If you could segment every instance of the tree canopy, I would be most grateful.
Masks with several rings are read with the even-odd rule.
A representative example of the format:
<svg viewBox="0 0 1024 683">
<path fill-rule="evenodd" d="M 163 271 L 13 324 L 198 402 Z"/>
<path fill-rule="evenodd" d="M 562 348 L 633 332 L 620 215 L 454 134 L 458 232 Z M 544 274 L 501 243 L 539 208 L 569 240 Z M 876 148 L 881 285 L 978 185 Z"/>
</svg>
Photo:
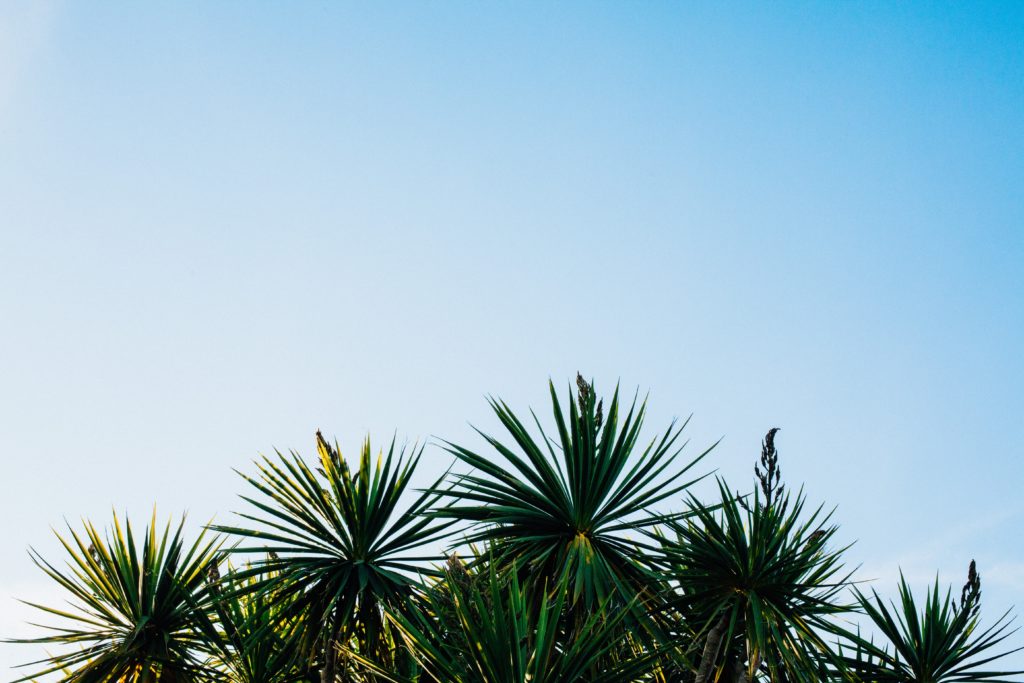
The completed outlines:
<svg viewBox="0 0 1024 683">
<path fill-rule="evenodd" d="M 247 488 L 236 522 L 209 526 L 189 542 L 183 520 L 159 529 L 155 515 L 141 535 L 116 515 L 106 531 L 90 523 L 57 535 L 67 555 L 63 568 L 32 551 L 32 561 L 68 595 L 68 606 L 34 605 L 48 619 L 39 637 L 12 641 L 46 647 L 47 657 L 24 665 L 16 681 L 59 680 L 76 683 L 324 683 L 387 681 L 398 683 L 791 683 L 998 683 L 1024 680 L 998 663 L 1015 650 L 1013 616 L 1005 610 L 990 624 L 981 622 L 981 575 L 973 559 L 959 595 L 935 582 L 918 598 L 901 575 L 894 600 L 854 580 L 844 561 L 851 547 L 836 547 L 836 510 L 808 503 L 810 493 L 783 483 L 774 427 L 767 430 L 746 491 L 719 477 L 711 500 L 699 497 L 697 483 L 712 475 L 713 445 L 688 455 L 682 422 L 645 435 L 646 400 L 623 400 L 618 389 L 601 398 L 592 383 L 579 378 L 564 398 L 549 382 L 550 418 L 524 417 L 498 398 L 489 400 L 503 434 L 480 433 L 480 445 L 440 442 L 455 462 L 440 478 L 417 489 L 412 482 L 424 448 L 390 445 L 375 453 L 368 438 L 352 463 L 318 431 L 315 458 L 277 452 L 239 473 Z"/>
</svg>

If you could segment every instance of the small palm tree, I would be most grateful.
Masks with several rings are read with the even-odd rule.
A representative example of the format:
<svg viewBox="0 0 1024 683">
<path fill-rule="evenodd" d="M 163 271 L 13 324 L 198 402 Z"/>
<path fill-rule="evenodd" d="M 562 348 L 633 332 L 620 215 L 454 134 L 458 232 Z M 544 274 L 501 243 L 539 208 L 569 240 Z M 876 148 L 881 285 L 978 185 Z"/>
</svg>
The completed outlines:
<svg viewBox="0 0 1024 683">
<path fill-rule="evenodd" d="M 257 574 L 238 580 L 235 570 L 230 569 L 222 578 L 216 565 L 212 565 L 208 576 L 211 584 L 213 610 L 217 616 L 218 638 L 210 644 L 213 655 L 212 664 L 232 683 L 289 683 L 305 680 L 308 667 L 304 666 L 297 649 L 295 640 L 287 638 L 288 624 L 282 613 L 287 612 L 288 603 L 273 602 L 267 594 L 252 589 L 267 578 L 267 574 Z"/>
<path fill-rule="evenodd" d="M 317 432 L 318 467 L 311 467 L 296 453 L 261 460 L 257 477 L 242 475 L 261 495 L 257 497 L 243 496 L 257 511 L 239 515 L 257 527 L 222 526 L 217 529 L 256 544 L 242 543 L 230 549 L 234 553 L 266 552 L 268 557 L 237 573 L 245 591 L 259 593 L 279 608 L 281 620 L 308 660 L 320 662 L 322 683 L 336 683 L 339 646 L 358 640 L 361 653 L 378 658 L 392 657 L 380 608 L 402 602 L 415 584 L 416 561 L 435 558 L 413 556 L 417 550 L 444 537 L 448 526 L 426 514 L 437 502 L 437 493 L 422 493 L 403 509 L 399 508 L 423 449 L 416 450 L 410 458 L 392 442 L 386 454 L 379 454 L 374 465 L 369 438 L 363 444 L 357 469 L 353 472 L 340 453 Z"/>
<path fill-rule="evenodd" d="M 857 590 L 859 606 L 887 641 L 881 646 L 856 634 L 849 634 L 856 655 L 847 659 L 848 666 L 865 683 L 1011 683 L 1008 677 L 1021 675 L 1024 671 L 1004 671 L 987 668 L 989 664 L 1023 648 L 997 652 L 991 651 L 1014 632 L 1008 610 L 986 629 L 979 629 L 981 582 L 974 560 L 969 565 L 968 579 L 961 592 L 959 606 L 949 590 L 942 596 L 937 580 L 927 594 L 923 610 L 919 608 L 907 583 L 901 574 L 899 586 L 899 604 L 888 606 L 873 589 L 870 597 Z"/>
<path fill-rule="evenodd" d="M 68 592 L 73 608 L 69 610 L 33 604 L 39 610 L 65 620 L 65 625 L 44 627 L 52 632 L 47 636 L 15 642 L 73 646 L 77 649 L 25 665 L 39 668 L 20 682 L 62 671 L 68 683 L 192 683 L 217 674 L 205 664 L 207 644 L 217 635 L 210 616 L 211 596 L 206 579 L 209 568 L 215 564 L 220 541 L 201 535 L 187 548 L 182 538 L 182 521 L 172 535 L 170 523 L 158 534 L 155 514 L 143 536 L 141 550 L 129 522 L 123 527 L 115 514 L 111 534 L 103 534 L 86 521 L 82 535 L 69 528 L 68 536 L 57 536 L 69 556 L 66 569 L 58 569 L 32 550 L 32 560 L 51 578 Z"/>
<path fill-rule="evenodd" d="M 667 535 L 660 535 L 662 572 L 679 591 L 669 601 L 690 627 L 679 634 L 682 647 L 697 662 L 696 683 L 715 681 L 753 681 L 764 670 L 771 681 L 821 681 L 834 658 L 821 633 L 833 631 L 831 617 L 849 609 L 836 600 L 848 583 L 851 574 L 842 572 L 839 551 L 826 548 L 836 530 L 820 507 L 803 520 L 804 499 L 801 493 L 794 499 L 782 491 L 774 458 L 773 429 L 765 439 L 762 462 L 769 464 L 765 472 L 758 471 L 762 486 L 749 501 L 731 494 L 726 482 L 719 480 L 720 503 L 712 508 L 691 497 L 692 518 L 667 521 Z"/>
<path fill-rule="evenodd" d="M 515 565 L 532 581 L 549 585 L 567 575 L 573 604 L 581 599 L 589 610 L 613 596 L 627 602 L 643 590 L 651 577 L 638 560 L 639 533 L 663 518 L 650 510 L 660 502 L 680 493 L 699 479 L 682 479 L 711 449 L 682 466 L 674 467 L 683 446 L 677 445 L 683 426 L 671 426 L 642 449 L 638 446 L 646 405 L 633 403 L 623 418 L 617 388 L 605 415 L 592 386 L 578 376 L 578 399 L 569 394 L 567 415 L 552 383 L 549 387 L 557 439 L 550 439 L 533 414 L 539 437 L 535 438 L 506 403 L 491 399 L 491 406 L 515 445 L 509 445 L 480 432 L 494 453 L 488 456 L 448 442 L 447 449 L 474 471 L 456 478 L 451 491 L 453 503 L 437 514 L 472 524 L 466 540 L 493 547 L 499 569 Z"/>
<path fill-rule="evenodd" d="M 489 565 L 483 581 L 475 580 L 449 565 L 444 582 L 445 590 L 426 590 L 417 606 L 401 610 L 389 608 L 387 616 L 422 669 L 418 677 L 401 676 L 364 657 L 353 655 L 370 673 L 393 683 L 433 682 L 458 683 L 626 683 L 640 679 L 654 654 L 647 652 L 620 657 L 609 667 L 610 655 L 617 650 L 630 651 L 623 630 L 618 628 L 628 611 L 622 609 L 611 615 L 597 609 L 583 624 L 569 628 L 564 619 L 569 586 L 566 577 L 538 596 L 530 595 L 531 587 L 520 583 L 516 570 L 501 575 L 494 564 Z"/>
</svg>

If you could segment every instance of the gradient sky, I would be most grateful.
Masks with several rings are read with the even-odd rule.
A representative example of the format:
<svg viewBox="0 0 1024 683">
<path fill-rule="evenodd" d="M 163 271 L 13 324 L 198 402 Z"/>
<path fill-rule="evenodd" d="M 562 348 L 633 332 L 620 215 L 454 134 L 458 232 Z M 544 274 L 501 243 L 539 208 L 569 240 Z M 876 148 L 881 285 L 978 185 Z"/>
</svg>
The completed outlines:
<svg viewBox="0 0 1024 683">
<path fill-rule="evenodd" d="M 1024 604 L 1024 34 L 1022 3 L 802 3 L 798 4 L 498 3 L 13 3 L 0 4 L 0 439 L 5 467 L 0 484 L 0 636 L 25 635 L 28 613 L 12 597 L 59 599 L 25 554 L 29 544 L 60 560 L 50 529 L 86 517 L 106 524 L 113 507 L 143 521 L 155 503 L 162 519 L 188 510 L 190 527 L 230 518 L 243 485 L 231 470 L 276 447 L 311 452 L 317 427 L 353 451 L 367 432 L 379 441 L 452 439 L 479 445 L 467 424 L 493 430 L 484 395 L 500 395 L 517 408 L 546 408 L 546 381 L 566 386 L 579 369 L 599 385 L 650 392 L 649 434 L 690 413 L 693 452 L 724 436 L 710 463 L 737 488 L 749 488 L 762 434 L 776 425 L 783 474 L 792 489 L 804 483 L 810 502 L 835 505 L 849 564 L 892 596 L 900 567 L 918 588 L 935 578 L 960 587 L 970 558 L 979 560 L 985 616 Z M 30 648 L 0 644 L 0 669 L 39 654 Z M 448 455 L 428 445 L 422 479 L 449 465 Z"/>
</svg>

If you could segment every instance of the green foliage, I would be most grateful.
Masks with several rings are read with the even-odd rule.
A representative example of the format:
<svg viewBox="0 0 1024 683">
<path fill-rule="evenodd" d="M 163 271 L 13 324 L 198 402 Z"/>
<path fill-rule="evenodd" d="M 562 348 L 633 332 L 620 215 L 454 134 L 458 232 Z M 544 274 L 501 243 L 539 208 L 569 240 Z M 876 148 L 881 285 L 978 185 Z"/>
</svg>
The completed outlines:
<svg viewBox="0 0 1024 683">
<path fill-rule="evenodd" d="M 755 490 L 751 504 L 731 494 L 724 481 L 719 480 L 720 502 L 712 508 L 691 496 L 690 505 L 694 515 L 686 520 L 669 520 L 666 524 L 669 534 L 660 536 L 662 569 L 679 590 L 669 603 L 684 617 L 705 647 L 699 656 L 702 666 L 697 679 L 713 680 L 732 670 L 744 670 L 748 681 L 764 668 L 772 680 L 816 680 L 822 676 L 831 651 L 821 634 L 834 628 L 828 618 L 849 609 L 837 601 L 850 576 L 842 572 L 840 553 L 826 548 L 837 528 L 827 525 L 830 515 L 822 515 L 820 507 L 803 520 L 804 499 L 801 493 L 792 501 L 788 494 L 774 499 L 771 505 L 762 503 L 761 493 Z"/>
<path fill-rule="evenodd" d="M 294 452 L 257 461 L 242 523 L 212 527 L 231 536 L 234 546 L 202 533 L 190 546 L 183 542 L 181 525 L 158 532 L 154 518 L 140 539 L 117 519 L 105 535 L 86 522 L 84 532 L 58 536 L 70 559 L 60 570 L 33 551 L 32 560 L 70 596 L 70 608 L 34 606 L 60 621 L 39 638 L 16 641 L 57 647 L 59 652 L 27 665 L 34 673 L 18 681 L 57 677 L 68 683 L 768 683 L 1019 683 L 1021 672 L 994 669 L 1014 631 L 1007 612 L 986 629 L 980 626 L 981 581 L 973 562 L 958 602 L 934 585 L 920 609 L 904 579 L 900 580 L 898 605 L 853 588 L 840 559 L 847 548 L 829 548 L 837 529 L 821 506 L 809 511 L 802 491 L 786 493 L 772 428 L 763 440 L 753 493 L 741 496 L 718 479 L 718 497 L 711 505 L 693 495 L 691 471 L 711 449 L 683 462 L 680 426 L 674 424 L 644 445 L 639 441 L 647 405 L 634 399 L 625 411 L 616 390 L 606 408 L 590 384 L 577 377 L 578 392 L 562 402 L 549 382 L 554 429 L 552 439 L 533 413 L 531 430 L 499 399 L 490 402 L 510 442 L 484 434 L 487 453 L 444 442 L 468 473 L 444 476 L 421 491 L 408 490 L 423 449 L 396 449 L 394 442 L 374 459 L 367 439 L 354 468 L 317 432 L 317 457 L 311 464 Z M 453 553 L 442 569 L 426 550 L 458 532 L 464 532 L 466 563 Z M 878 644 L 841 624 L 863 613 L 882 638 Z M 249 561 L 236 570 L 224 561 L 226 552 Z"/>
<path fill-rule="evenodd" d="M 372 463 L 370 440 L 364 441 L 357 470 L 353 472 L 339 452 L 317 433 L 319 467 L 314 470 L 297 454 L 262 459 L 257 477 L 242 475 L 263 497 L 242 497 L 259 511 L 240 515 L 256 527 L 223 526 L 219 530 L 256 544 L 243 543 L 230 549 L 237 553 L 266 552 L 268 558 L 239 573 L 239 580 L 254 579 L 243 590 L 260 593 L 280 610 L 282 619 L 309 658 L 321 656 L 330 675 L 337 645 L 356 637 L 376 656 L 386 647 L 380 607 L 399 603 L 409 595 L 419 567 L 415 562 L 426 558 L 409 555 L 445 534 L 445 526 L 426 513 L 437 502 L 438 494 L 422 493 L 403 510 L 399 507 L 422 451 L 417 449 L 409 459 L 393 444 Z"/>
<path fill-rule="evenodd" d="M 59 570 L 33 551 L 33 561 L 73 599 L 71 610 L 32 604 L 47 614 L 61 618 L 67 625 L 46 627 L 51 633 L 43 637 L 15 642 L 68 646 L 75 648 L 28 665 L 40 668 L 19 682 L 61 671 L 68 683 L 104 683 L 118 681 L 145 683 L 190 683 L 215 677 L 202 655 L 216 632 L 209 615 L 211 593 L 205 580 L 209 567 L 215 563 L 219 541 L 200 535 L 192 545 L 185 547 L 180 523 L 172 536 L 170 523 L 158 534 L 155 513 L 139 545 L 129 522 L 123 527 L 115 514 L 111 534 L 104 535 L 87 521 L 82 535 L 69 528 L 68 536 L 56 535 L 69 556 L 66 570 Z"/>
<path fill-rule="evenodd" d="M 653 656 L 648 653 L 621 659 L 608 667 L 609 653 L 626 646 L 624 632 L 617 627 L 627 613 L 624 609 L 609 615 L 598 609 L 569 635 L 564 617 L 569 586 L 565 578 L 534 597 L 529 586 L 519 583 L 517 571 L 500 574 L 495 565 L 490 563 L 485 582 L 471 581 L 449 569 L 445 584 L 451 596 L 449 601 L 441 590 L 426 591 L 418 608 L 402 610 L 389 609 L 388 617 L 430 680 L 454 683 L 619 683 L 636 680 Z M 383 679 L 397 683 L 411 683 L 414 679 L 397 676 L 363 657 L 358 660 Z M 450 613 L 452 622 L 435 617 Z"/>
<path fill-rule="evenodd" d="M 451 494 L 455 502 L 438 514 L 471 523 L 468 542 L 492 544 L 496 551 L 495 561 L 503 568 L 516 564 L 532 581 L 549 582 L 568 575 L 573 602 L 583 597 L 589 608 L 617 594 L 629 601 L 646 584 L 649 576 L 636 560 L 639 540 L 627 538 L 630 531 L 637 535 L 663 518 L 649 511 L 657 504 L 679 494 L 696 481 L 682 479 L 711 449 L 685 464 L 672 470 L 682 447 L 677 445 L 683 427 L 670 426 L 660 438 L 653 439 L 641 452 L 637 445 L 647 406 L 634 402 L 622 419 L 617 388 L 604 420 L 589 384 L 581 381 L 579 401 L 569 394 L 567 415 L 552 383 L 549 387 L 557 440 L 551 440 L 533 415 L 540 439 L 535 439 L 506 403 L 491 399 L 491 406 L 515 445 L 511 446 L 480 432 L 494 453 L 487 456 L 449 442 L 448 451 L 475 470 L 456 479 Z"/>
<path fill-rule="evenodd" d="M 212 664 L 233 683 L 289 683 L 302 680 L 307 668 L 303 664 L 294 639 L 287 638 L 289 617 L 284 616 L 291 605 L 285 600 L 276 600 L 266 593 L 254 589 L 271 576 L 260 572 L 240 579 L 232 569 L 224 578 L 220 577 L 215 564 L 209 573 L 213 608 L 218 620 L 217 638 L 210 642 L 213 658 Z"/>
<path fill-rule="evenodd" d="M 988 668 L 989 664 L 1017 650 L 995 652 L 991 651 L 1012 634 L 1009 612 L 1005 613 L 986 629 L 979 630 L 980 577 L 972 560 L 958 608 L 949 589 L 942 596 L 937 579 L 927 594 L 923 608 L 919 607 L 902 573 L 898 589 L 900 603 L 889 605 L 872 589 L 870 597 L 857 590 L 859 606 L 885 638 L 888 644 L 880 646 L 858 634 L 850 634 L 856 656 L 848 658 L 848 665 L 864 681 L 870 683 L 1004 683 L 1024 671 L 1004 671 Z"/>
</svg>

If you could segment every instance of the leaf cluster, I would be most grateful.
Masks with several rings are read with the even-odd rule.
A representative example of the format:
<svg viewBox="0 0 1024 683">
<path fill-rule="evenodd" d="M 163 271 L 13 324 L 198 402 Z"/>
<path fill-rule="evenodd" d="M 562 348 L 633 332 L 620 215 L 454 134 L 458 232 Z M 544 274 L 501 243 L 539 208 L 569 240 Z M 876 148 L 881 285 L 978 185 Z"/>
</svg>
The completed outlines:
<svg viewBox="0 0 1024 683">
<path fill-rule="evenodd" d="M 1008 654 L 1006 640 L 1015 632 L 1008 611 L 986 628 L 980 624 L 981 578 L 973 561 L 958 601 L 936 583 L 920 605 L 901 575 L 895 604 L 860 589 L 842 563 L 849 546 L 835 547 L 834 511 L 807 505 L 802 488 L 793 495 L 782 482 L 775 428 L 764 438 L 751 492 L 740 496 L 722 478 L 710 503 L 697 496 L 697 485 L 713 472 L 695 473 L 715 445 L 685 458 L 684 421 L 645 438 L 646 400 L 621 401 L 617 387 L 606 403 L 582 376 L 564 399 L 549 382 L 551 414 L 546 426 L 532 410 L 524 420 L 500 399 L 490 399 L 502 436 L 480 432 L 482 447 L 443 442 L 454 468 L 420 490 L 412 483 L 424 449 L 389 446 L 375 454 L 367 438 L 352 463 L 318 432 L 315 458 L 280 452 L 256 461 L 253 473 L 240 473 L 248 489 L 236 524 L 212 526 L 186 544 L 183 523 L 159 530 L 154 517 L 140 537 L 116 516 L 106 533 L 89 524 L 58 537 L 69 558 L 62 570 L 33 551 L 32 559 L 69 597 L 70 607 L 34 606 L 60 623 L 27 643 L 55 646 L 59 651 L 27 666 L 34 672 L 18 681 L 57 676 L 70 683 L 667 683 L 1011 683 L 1022 673 L 993 665 Z M 849 625 L 859 617 L 881 636 L 878 644 Z"/>
</svg>

